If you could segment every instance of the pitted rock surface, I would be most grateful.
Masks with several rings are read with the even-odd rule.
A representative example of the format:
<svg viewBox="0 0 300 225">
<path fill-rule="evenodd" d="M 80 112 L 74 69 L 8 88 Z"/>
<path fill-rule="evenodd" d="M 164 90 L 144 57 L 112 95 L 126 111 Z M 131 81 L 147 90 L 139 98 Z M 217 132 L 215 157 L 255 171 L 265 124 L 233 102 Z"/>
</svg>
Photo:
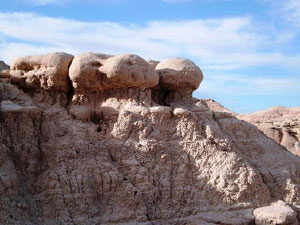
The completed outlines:
<svg viewBox="0 0 300 225">
<path fill-rule="evenodd" d="M 242 114 L 238 116 L 238 118 L 244 120 L 253 124 L 257 126 L 260 130 L 264 132 L 264 134 L 273 139 L 279 144 L 283 145 L 288 150 L 294 154 L 300 157 L 300 107 L 291 108 L 285 107 L 274 107 L 267 110 L 260 111 L 250 114 Z"/>
<path fill-rule="evenodd" d="M 70 69 L 70 77 L 73 83 L 74 88 L 77 93 L 83 90 L 102 91 L 106 89 L 129 88 L 140 88 L 142 89 L 154 87 L 158 84 L 159 79 L 158 75 L 152 66 L 147 63 L 144 59 L 136 55 L 124 55 L 112 56 L 92 54 L 86 54 L 75 57 Z"/>
<path fill-rule="evenodd" d="M 255 209 L 253 213 L 255 218 L 255 221 L 257 225 L 298 225 L 297 214 L 293 209 L 284 202 L 283 201 L 280 201 L 273 203 L 269 206 L 259 208 Z"/>
<path fill-rule="evenodd" d="M 118 61 L 125 62 L 132 58 L 141 63 L 123 66 L 125 78 L 129 74 L 127 69 L 137 68 L 136 71 L 151 72 L 141 59 L 132 55 L 119 58 L 94 55 L 88 54 L 72 62 L 69 73 L 73 85 L 66 93 L 59 82 L 54 82 L 52 88 L 56 90 L 46 89 L 40 92 L 41 84 L 34 86 L 30 82 L 14 85 L 7 83 L 0 83 L 1 108 L 0 113 L 0 224 L 50 224 L 120 224 L 250 224 L 254 224 L 253 209 L 268 205 L 272 202 L 282 200 L 293 206 L 300 205 L 300 158 L 291 154 L 273 140 L 267 137 L 254 126 L 238 119 L 229 113 L 212 111 L 204 101 L 191 98 L 191 93 L 174 88 L 171 94 L 159 84 L 145 87 L 146 76 L 140 86 L 116 86 L 92 93 L 84 78 L 89 75 L 92 81 L 95 70 L 109 75 L 116 82 L 113 71 L 123 71 L 123 69 L 113 69 Z M 72 68 L 90 72 L 79 74 L 84 79 L 71 77 Z M 37 68 L 25 76 L 38 77 L 42 80 L 44 75 Z M 43 65 L 43 57 L 33 61 L 38 65 Z"/>
<path fill-rule="evenodd" d="M 74 56 L 64 53 L 50 53 L 52 54 L 30 56 L 19 58 L 12 62 L 10 71 L 12 78 L 13 83 L 25 88 L 36 89 L 41 89 L 59 91 L 67 92 L 69 89 L 69 83 L 68 70 Z"/>
</svg>

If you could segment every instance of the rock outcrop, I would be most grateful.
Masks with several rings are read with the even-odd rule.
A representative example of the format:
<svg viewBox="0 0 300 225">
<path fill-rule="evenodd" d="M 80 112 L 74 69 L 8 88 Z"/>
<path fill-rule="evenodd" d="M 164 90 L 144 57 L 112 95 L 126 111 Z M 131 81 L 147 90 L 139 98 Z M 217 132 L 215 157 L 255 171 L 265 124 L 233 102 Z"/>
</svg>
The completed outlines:
<svg viewBox="0 0 300 225">
<path fill-rule="evenodd" d="M 273 203 L 269 206 L 258 208 L 253 211 L 254 217 L 255 217 L 255 221 L 257 225 L 267 225 L 265 224 L 276 225 L 278 224 L 283 225 L 298 225 L 297 214 L 295 211 L 284 202 L 283 201 L 279 201 L 274 203 Z"/>
<path fill-rule="evenodd" d="M 164 60 L 157 64 L 155 68 L 158 72 L 160 76 L 160 86 L 168 90 L 174 90 L 178 91 L 183 90 L 189 93 L 197 89 L 202 81 L 203 77 L 202 72 L 199 67 L 195 65 L 192 61 L 185 59 L 175 58 L 173 59 L 168 59 Z"/>
<path fill-rule="evenodd" d="M 106 89 L 127 88 L 139 88 L 144 89 L 153 87 L 157 85 L 159 80 L 159 77 L 153 67 L 140 57 L 136 55 L 125 55 L 113 56 L 89 53 L 75 57 L 70 69 L 70 78 L 72 81 L 75 93 L 100 92 Z"/>
<path fill-rule="evenodd" d="M 202 72 L 195 64 L 187 60 L 173 59 L 163 61 L 154 68 L 143 59 L 135 55 L 114 56 L 90 53 L 74 57 L 64 53 L 57 53 L 44 56 L 27 57 L 15 60 L 12 67 L 12 83 L 0 83 L 1 108 L 0 119 L 0 224 L 157 224 L 254 224 L 253 209 L 269 205 L 274 201 L 283 200 L 287 205 L 296 206 L 300 204 L 300 158 L 291 154 L 273 140 L 267 137 L 253 125 L 238 119 L 230 113 L 210 110 L 206 102 L 192 98 L 192 91 L 198 87 L 202 79 Z"/>
<path fill-rule="evenodd" d="M 212 99 L 201 99 L 200 101 L 208 107 L 211 111 L 218 112 L 222 112 L 230 114 L 234 116 L 237 116 L 238 114 L 228 109 L 219 103 Z"/>
<path fill-rule="evenodd" d="M 72 61 L 73 56 L 65 53 L 55 53 L 51 54 L 43 55 L 38 55 L 19 58 L 12 62 L 11 69 L 10 73 L 11 73 L 12 82 L 23 88 L 36 89 L 40 89 L 60 91 L 67 92 L 69 89 L 69 84 L 68 69 Z"/>
<path fill-rule="evenodd" d="M 264 132 L 264 134 L 273 139 L 279 144 L 283 145 L 287 149 L 295 155 L 300 156 L 300 107 L 293 108 L 281 107 L 274 107 L 267 110 L 260 111 L 250 114 L 242 114 L 238 116 L 238 118 L 244 120 L 253 124 L 257 126 L 260 130 Z"/>
</svg>

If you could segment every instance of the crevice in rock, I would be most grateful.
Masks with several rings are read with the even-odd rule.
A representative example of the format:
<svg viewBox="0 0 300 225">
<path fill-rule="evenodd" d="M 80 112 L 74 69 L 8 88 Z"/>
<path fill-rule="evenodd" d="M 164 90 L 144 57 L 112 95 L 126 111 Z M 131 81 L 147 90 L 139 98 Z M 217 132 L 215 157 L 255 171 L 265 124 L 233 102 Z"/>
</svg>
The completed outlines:
<svg viewBox="0 0 300 225">
<path fill-rule="evenodd" d="M 152 89 L 151 96 L 151 97 L 153 101 L 154 102 L 162 106 L 169 106 L 168 99 L 168 98 L 170 95 L 170 91 L 166 89 L 156 88 L 154 89 Z"/>
</svg>

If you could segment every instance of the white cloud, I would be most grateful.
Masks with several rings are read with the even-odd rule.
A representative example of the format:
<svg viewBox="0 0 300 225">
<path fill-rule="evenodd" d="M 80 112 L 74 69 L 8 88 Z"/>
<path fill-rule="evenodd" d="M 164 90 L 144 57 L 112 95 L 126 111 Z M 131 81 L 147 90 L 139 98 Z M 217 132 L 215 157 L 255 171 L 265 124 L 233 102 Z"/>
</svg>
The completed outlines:
<svg viewBox="0 0 300 225">
<path fill-rule="evenodd" d="M 272 50 L 274 45 L 278 45 L 278 40 L 286 34 L 268 35 L 268 31 L 263 32 L 264 28 L 259 28 L 250 17 L 243 17 L 216 19 L 171 21 L 154 21 L 142 26 L 131 24 L 123 25 L 111 22 L 87 22 L 57 18 L 46 17 L 35 14 L 25 13 L 0 13 L 0 34 L 5 35 L 5 41 L 0 42 L 0 58 L 9 61 L 14 57 L 28 54 L 43 53 L 51 51 L 65 51 L 74 54 L 90 51 L 117 54 L 130 52 L 149 58 L 159 59 L 178 56 L 190 58 L 199 63 L 202 68 L 211 69 L 232 69 L 252 66 L 275 65 L 280 65 L 292 68 L 300 68 L 300 54 L 287 55 Z"/>
<path fill-rule="evenodd" d="M 277 1 L 269 0 L 263 0 L 267 3 L 271 5 L 273 14 L 278 15 L 285 21 L 290 24 L 296 25 L 296 26 L 300 27 L 300 1 L 298 0 L 275 0 Z"/>
<path fill-rule="evenodd" d="M 287 31 L 281 31 L 258 24 L 250 16 L 229 18 L 194 20 L 166 21 L 153 21 L 144 25 L 128 24 L 123 24 L 112 22 L 88 22 L 58 18 L 47 17 L 30 13 L 0 13 L 0 59 L 9 62 L 14 58 L 26 55 L 47 53 L 57 51 L 64 51 L 76 55 L 87 51 L 113 54 L 132 53 L 137 54 L 145 58 L 160 59 L 171 57 L 184 57 L 192 59 L 203 69 L 205 78 L 199 90 L 194 94 L 199 97 L 204 96 L 219 96 L 262 95 L 293 94 L 298 93 L 300 80 L 299 72 L 300 66 L 300 53 L 294 52 L 285 53 L 284 48 L 289 42 L 295 38 L 295 33 Z M 291 76 L 279 77 L 242 74 L 235 75 L 236 69 L 250 67 L 255 68 L 261 66 L 267 66 L 277 68 L 283 67 L 287 71 L 298 73 Z"/>
<path fill-rule="evenodd" d="M 256 76 L 248 77 L 250 76 L 240 75 L 224 74 L 222 75 L 215 75 L 209 76 L 208 74 L 201 85 L 201 88 L 198 89 L 195 94 L 200 96 L 204 93 L 209 96 L 210 95 L 218 95 L 221 89 L 221 94 L 226 96 L 240 96 L 244 95 L 261 96 L 263 95 L 268 96 L 276 96 L 284 94 L 285 96 L 292 95 L 298 93 L 300 81 L 300 76 L 275 77 L 269 76 Z"/>
</svg>

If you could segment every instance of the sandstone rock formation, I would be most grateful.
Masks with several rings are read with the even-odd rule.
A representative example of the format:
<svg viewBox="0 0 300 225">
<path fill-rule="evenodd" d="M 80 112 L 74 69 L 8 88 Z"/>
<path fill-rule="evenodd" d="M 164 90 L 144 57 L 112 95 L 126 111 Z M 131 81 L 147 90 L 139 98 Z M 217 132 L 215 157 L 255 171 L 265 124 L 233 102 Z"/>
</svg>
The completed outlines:
<svg viewBox="0 0 300 225">
<path fill-rule="evenodd" d="M 192 61 L 185 59 L 176 58 L 172 59 L 167 59 L 157 64 L 155 68 L 158 72 L 160 76 L 160 85 L 165 89 L 170 90 L 174 90 L 178 91 L 180 90 L 184 90 L 189 93 L 190 93 L 199 87 L 200 83 L 202 82 L 203 76 L 202 72 L 199 67 L 195 65 Z"/>
<path fill-rule="evenodd" d="M 156 70 L 142 58 L 134 55 L 111 56 L 90 53 L 74 57 L 70 69 L 67 69 L 72 59 L 70 55 L 59 53 L 43 56 L 27 57 L 16 60 L 12 67 L 13 75 L 12 83 L 0 83 L 1 108 L 0 117 L 0 224 L 144 224 L 253 224 L 255 220 L 252 212 L 254 208 L 266 206 L 275 201 L 282 200 L 296 209 L 300 202 L 300 158 L 291 154 L 273 140 L 267 137 L 253 125 L 238 119 L 228 112 L 211 111 L 205 101 L 192 98 L 191 92 L 199 85 L 202 79 L 202 71 L 190 61 L 178 59 L 163 61 L 156 66 Z"/>
<path fill-rule="evenodd" d="M 74 57 L 70 55 L 65 53 L 51 53 L 53 54 L 31 56 L 20 58 L 14 61 L 11 66 L 11 71 L 10 71 L 13 82 L 24 88 L 37 89 L 54 89 L 52 90 L 67 92 L 69 88 L 69 84 L 68 69 L 73 58 Z"/>
<path fill-rule="evenodd" d="M 238 114 L 228 109 L 219 103 L 212 99 L 201 99 L 200 101 L 204 103 L 209 109 L 215 112 L 221 112 L 228 113 L 234 116 L 237 116 Z"/>
<path fill-rule="evenodd" d="M 282 145 L 295 155 L 300 156 L 300 107 L 293 108 L 281 107 L 274 107 L 267 110 L 260 111 L 250 114 L 243 114 L 238 116 L 238 118 L 246 121 L 251 123 L 255 125 L 269 137 L 275 140 L 277 143 Z"/>
<path fill-rule="evenodd" d="M 142 58 L 136 55 L 126 55 L 112 56 L 89 53 L 90 54 L 85 54 L 75 57 L 75 58 L 70 68 L 70 79 L 71 79 L 76 93 L 91 91 L 98 92 L 106 89 L 125 88 L 140 88 L 142 89 L 154 87 L 158 84 L 159 77 L 152 66 L 151 66 Z"/>
<path fill-rule="evenodd" d="M 253 212 L 255 219 L 256 224 L 258 225 L 273 224 L 271 225 L 281 224 L 298 225 L 297 214 L 295 211 L 284 202 L 283 201 L 279 201 L 274 203 L 273 203 L 269 206 L 258 208 L 253 211 Z"/>
</svg>

